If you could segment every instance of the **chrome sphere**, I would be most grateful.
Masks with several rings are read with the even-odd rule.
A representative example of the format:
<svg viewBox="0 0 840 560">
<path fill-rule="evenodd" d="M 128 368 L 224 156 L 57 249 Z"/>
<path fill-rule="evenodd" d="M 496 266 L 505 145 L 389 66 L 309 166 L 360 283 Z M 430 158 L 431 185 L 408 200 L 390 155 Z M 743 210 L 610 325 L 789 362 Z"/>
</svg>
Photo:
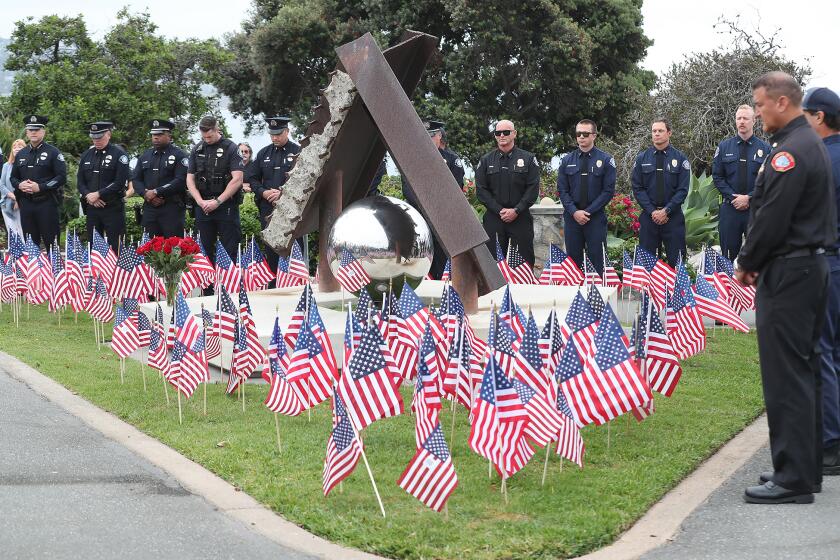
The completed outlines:
<svg viewBox="0 0 840 560">
<path fill-rule="evenodd" d="M 368 291 L 373 298 L 381 301 L 381 295 L 387 291 L 391 282 L 398 295 L 404 279 L 415 288 L 430 271 L 433 250 L 431 230 L 425 220 L 417 210 L 404 201 L 391 197 L 377 195 L 360 200 L 346 207 L 336 220 L 329 234 L 327 256 L 333 274 L 337 272 L 342 250 L 346 249 L 358 260 L 371 279 Z"/>
</svg>

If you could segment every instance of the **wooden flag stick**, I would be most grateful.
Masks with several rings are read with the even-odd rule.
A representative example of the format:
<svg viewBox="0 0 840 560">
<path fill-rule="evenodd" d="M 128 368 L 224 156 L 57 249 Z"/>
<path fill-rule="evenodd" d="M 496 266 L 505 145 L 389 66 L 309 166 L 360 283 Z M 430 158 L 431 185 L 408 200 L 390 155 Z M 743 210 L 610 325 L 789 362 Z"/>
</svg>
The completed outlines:
<svg viewBox="0 0 840 560">
<path fill-rule="evenodd" d="M 607 455 L 609 455 L 610 450 L 611 430 L 611 422 L 607 422 Z"/>
<path fill-rule="evenodd" d="M 348 417 L 354 437 L 358 440 L 361 454 L 364 462 L 381 512 L 384 519 L 386 516 L 384 506 L 382 501 L 365 452 L 364 449 L 364 444 L 352 418 L 353 417 Z M 335 385 L 333 385 L 334 389 L 335 391 Z"/>
<path fill-rule="evenodd" d="M 206 382 L 202 384 L 203 386 L 203 415 L 207 417 L 207 384 Z"/>
<path fill-rule="evenodd" d="M 78 322 L 78 312 L 74 312 L 74 324 L 77 324 Z"/>
<path fill-rule="evenodd" d="M 542 477 L 541 486 L 545 485 L 549 460 L 551 442 L 550 440 L 546 446 L 546 455 L 545 459 L 543 472 Z M 559 439 L 558 444 L 559 446 Z"/>
<path fill-rule="evenodd" d="M 121 384 L 124 384 L 125 362 L 124 358 L 120 358 L 120 374 Z"/>
<path fill-rule="evenodd" d="M 178 405 L 179 425 L 183 425 L 181 424 L 183 423 L 182 416 L 181 392 L 179 388 L 176 388 L 178 403 Z"/>
<path fill-rule="evenodd" d="M 505 504 L 509 504 L 509 499 L 508 495 L 507 486 L 506 482 L 507 478 L 506 476 L 503 476 L 501 488 L 505 503 Z"/>
<path fill-rule="evenodd" d="M 169 382 L 163 372 L 159 372 L 161 373 L 161 377 L 163 381 L 165 395 L 166 401 L 167 408 L 170 404 L 170 400 L 168 392 L 168 386 Z"/>
<path fill-rule="evenodd" d="M 452 420 L 451 427 L 450 450 L 450 456 L 452 451 L 451 446 L 454 439 L 455 430 L 456 412 L 456 404 L 455 399 L 453 396 L 452 405 Z"/>
<path fill-rule="evenodd" d="M 279 420 L 279 416 L 277 412 L 274 413 L 276 435 L 278 448 L 278 452 L 282 452 L 280 433 Z"/>
</svg>

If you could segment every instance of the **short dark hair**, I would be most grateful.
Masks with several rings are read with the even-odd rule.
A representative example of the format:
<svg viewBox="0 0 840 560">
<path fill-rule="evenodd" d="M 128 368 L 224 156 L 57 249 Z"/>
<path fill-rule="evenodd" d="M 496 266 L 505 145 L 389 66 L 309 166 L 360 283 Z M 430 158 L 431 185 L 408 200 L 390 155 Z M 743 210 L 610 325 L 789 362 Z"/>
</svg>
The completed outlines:
<svg viewBox="0 0 840 560">
<path fill-rule="evenodd" d="M 593 133 L 597 134 L 598 130 L 597 125 L 595 121 L 587 118 L 588 119 L 583 119 L 578 122 L 576 126 L 577 128 L 577 125 L 591 125 Z"/>
<path fill-rule="evenodd" d="M 663 117 L 657 117 L 659 118 L 655 118 L 651 121 L 651 125 L 658 123 L 662 123 L 666 126 L 666 130 L 670 132 L 672 129 L 670 121 L 667 118 Z"/>
<path fill-rule="evenodd" d="M 763 74 L 752 85 L 753 90 L 761 88 L 765 88 L 767 95 L 773 99 L 777 99 L 782 96 L 786 97 L 797 107 L 801 105 L 804 93 L 801 86 L 792 76 L 784 72 L 778 71 L 774 71 Z"/>
<path fill-rule="evenodd" d="M 823 111 L 824 116 L 823 120 L 823 124 L 831 130 L 836 132 L 840 131 L 840 115 L 836 114 L 828 114 Z M 815 115 L 820 111 L 808 110 L 804 111 L 812 115 Z"/>
<path fill-rule="evenodd" d="M 215 116 L 209 115 L 205 115 L 199 122 L 199 127 L 211 129 L 218 127 L 218 121 Z"/>
</svg>

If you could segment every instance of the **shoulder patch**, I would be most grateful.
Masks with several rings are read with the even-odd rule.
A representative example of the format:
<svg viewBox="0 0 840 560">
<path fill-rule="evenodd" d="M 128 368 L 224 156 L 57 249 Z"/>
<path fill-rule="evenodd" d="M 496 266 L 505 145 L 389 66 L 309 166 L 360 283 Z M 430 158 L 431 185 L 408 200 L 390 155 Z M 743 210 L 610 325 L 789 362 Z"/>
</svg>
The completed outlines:
<svg viewBox="0 0 840 560">
<path fill-rule="evenodd" d="M 616 168 L 616 163 L 614 158 L 612 156 L 609 161 L 609 165 L 614 168 Z"/>
<path fill-rule="evenodd" d="M 782 151 L 774 155 L 771 161 L 771 167 L 778 172 L 785 172 L 794 168 L 796 164 L 795 159 L 789 152 Z"/>
<path fill-rule="evenodd" d="M 720 147 L 718 146 L 715 151 L 713 158 L 717 158 L 720 152 Z"/>
<path fill-rule="evenodd" d="M 538 162 L 536 156 L 534 156 L 533 159 L 533 163 L 534 165 L 538 165 Z"/>
<path fill-rule="evenodd" d="M 182 159 L 181 162 L 184 167 L 188 167 L 189 163 L 189 159 L 186 157 Z"/>
<path fill-rule="evenodd" d="M 128 156 L 124 154 L 125 155 L 120 156 L 119 161 L 123 164 L 128 164 Z"/>
<path fill-rule="evenodd" d="M 691 167 L 689 162 L 686 158 L 684 161 L 683 159 L 682 165 L 683 169 L 688 170 L 690 171 Z"/>
<path fill-rule="evenodd" d="M 461 160 L 456 158 L 454 162 L 455 166 L 461 168 L 463 168 L 463 165 Z"/>
<path fill-rule="evenodd" d="M 62 153 L 59 153 L 57 157 L 57 160 L 60 161 L 65 161 L 65 159 Z"/>
</svg>

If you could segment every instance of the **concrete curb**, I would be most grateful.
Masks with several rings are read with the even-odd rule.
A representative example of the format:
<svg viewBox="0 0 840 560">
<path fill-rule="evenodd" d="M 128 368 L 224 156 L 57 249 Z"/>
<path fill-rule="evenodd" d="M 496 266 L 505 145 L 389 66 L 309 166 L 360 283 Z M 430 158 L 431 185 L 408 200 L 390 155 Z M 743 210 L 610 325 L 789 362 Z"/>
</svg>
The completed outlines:
<svg viewBox="0 0 840 560">
<path fill-rule="evenodd" d="M 66 388 L 10 355 L 0 352 L 3 368 L 13 378 L 24 383 L 34 391 L 78 418 L 89 426 L 170 474 L 189 492 L 202 497 L 223 513 L 239 521 L 268 539 L 281 545 L 305 553 L 329 559 L 338 558 L 356 560 L 371 560 L 381 558 L 360 551 L 339 546 L 314 535 L 284 519 L 242 491 L 237 491 L 233 486 L 196 463 L 186 458 L 174 450 L 76 395 Z"/>
<path fill-rule="evenodd" d="M 755 454 L 760 449 L 768 442 L 768 433 L 766 415 L 762 415 L 731 440 L 702 464 L 676 487 L 667 494 L 613 544 L 581 557 L 575 560 L 625 560 L 634 559 L 673 539 L 686 518 Z"/>
</svg>

